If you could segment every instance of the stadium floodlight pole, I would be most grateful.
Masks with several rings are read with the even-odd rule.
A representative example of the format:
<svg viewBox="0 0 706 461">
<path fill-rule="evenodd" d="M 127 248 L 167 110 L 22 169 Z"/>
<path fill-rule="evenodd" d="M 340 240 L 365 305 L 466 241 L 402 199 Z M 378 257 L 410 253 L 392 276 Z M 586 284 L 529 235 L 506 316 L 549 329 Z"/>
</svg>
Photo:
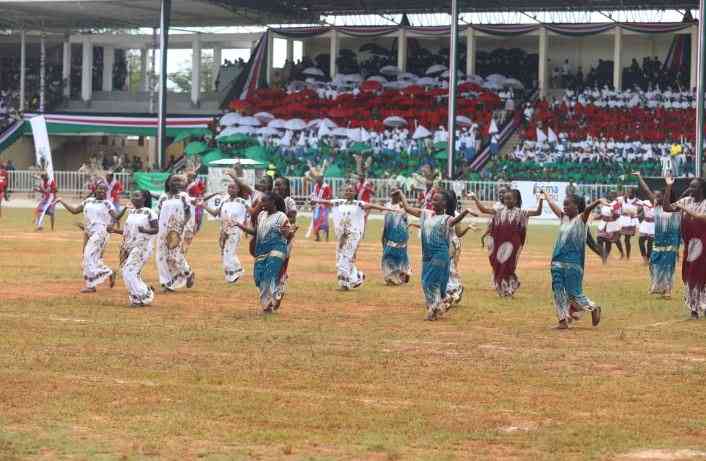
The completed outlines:
<svg viewBox="0 0 706 461">
<path fill-rule="evenodd" d="M 702 176 L 703 157 L 704 141 L 704 96 L 706 72 L 706 57 L 704 53 L 706 50 L 706 0 L 700 0 L 699 4 L 698 43 L 698 50 L 692 50 L 692 60 L 696 56 L 698 60 L 697 97 L 696 119 L 695 154 L 695 173 L 698 178 Z"/>
<path fill-rule="evenodd" d="M 451 0 L 451 13 L 450 36 L 449 59 L 449 72 L 448 115 L 448 147 L 447 145 L 448 160 L 447 175 L 449 180 L 453 179 L 453 169 L 455 142 L 456 106 L 457 82 L 457 52 L 458 30 L 458 0 Z"/>
<path fill-rule="evenodd" d="M 158 131 L 157 135 L 158 147 L 158 155 L 157 161 L 161 170 L 166 149 L 166 133 L 167 111 L 167 67 L 168 41 L 171 5 L 171 0 L 161 0 L 160 25 L 160 79 L 159 96 L 158 119 Z"/>
</svg>

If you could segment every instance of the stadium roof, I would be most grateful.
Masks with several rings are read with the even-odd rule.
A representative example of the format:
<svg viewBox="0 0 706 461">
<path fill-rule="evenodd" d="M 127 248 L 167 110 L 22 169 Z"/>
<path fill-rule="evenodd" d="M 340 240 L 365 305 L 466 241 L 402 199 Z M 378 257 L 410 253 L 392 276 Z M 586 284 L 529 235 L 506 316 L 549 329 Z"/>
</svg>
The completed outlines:
<svg viewBox="0 0 706 461">
<path fill-rule="evenodd" d="M 450 0 L 435 3 L 428 0 L 172 0 L 172 27 L 236 26 L 299 23 L 318 23 L 322 16 L 409 13 L 431 13 L 448 11 Z M 159 18 L 160 0 L 0 0 L 0 27 L 15 29 L 22 27 L 30 29 L 81 29 L 157 27 Z M 698 9 L 698 0 L 459 0 L 460 12 L 537 11 L 602 11 L 660 9 Z"/>
</svg>

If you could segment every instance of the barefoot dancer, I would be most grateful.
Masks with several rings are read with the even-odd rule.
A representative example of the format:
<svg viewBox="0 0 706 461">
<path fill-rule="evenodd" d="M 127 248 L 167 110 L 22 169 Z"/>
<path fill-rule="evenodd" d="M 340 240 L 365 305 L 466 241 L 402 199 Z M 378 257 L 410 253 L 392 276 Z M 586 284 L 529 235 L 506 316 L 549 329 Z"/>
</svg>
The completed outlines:
<svg viewBox="0 0 706 461">
<path fill-rule="evenodd" d="M 603 204 L 599 209 L 602 220 L 598 227 L 598 242 L 602 249 L 604 265 L 607 261 L 614 242 L 621 255 L 621 260 L 624 256 L 624 251 L 620 239 L 620 225 L 619 220 L 620 214 L 620 205 L 617 199 L 617 194 L 613 191 L 607 195 L 607 204 Z"/>
<path fill-rule="evenodd" d="M 355 265 L 357 249 L 364 233 L 365 225 L 365 214 L 367 210 L 392 211 L 388 208 L 356 200 L 356 193 L 354 185 L 349 183 L 344 187 L 344 199 L 328 200 L 312 200 L 313 204 L 332 207 L 332 214 L 334 225 L 334 231 L 337 242 L 336 252 L 338 285 L 340 290 L 347 290 L 359 287 L 363 283 L 365 276 L 363 272 L 359 271 Z"/>
<path fill-rule="evenodd" d="M 463 224 L 458 224 L 454 226 L 451 238 L 451 244 L 450 248 L 451 254 L 451 259 L 449 281 L 447 287 L 447 295 L 451 306 L 460 303 L 464 290 L 459 267 L 463 238 L 469 230 L 477 231 L 477 228 L 471 224 L 465 225 Z M 477 216 L 477 214 L 468 212 L 471 216 Z"/>
<path fill-rule="evenodd" d="M 127 210 L 127 218 L 122 230 L 113 228 L 111 232 L 124 235 L 120 251 L 120 266 L 124 283 L 128 291 L 130 306 L 139 307 L 149 305 L 154 301 L 154 290 L 142 280 L 142 271 L 153 251 L 155 236 L 158 231 L 158 215 L 151 209 L 152 199 L 149 191 L 136 191 L 132 193 L 131 202 L 134 208 Z"/>
<path fill-rule="evenodd" d="M 95 197 L 84 200 L 81 204 L 74 207 L 60 198 L 55 202 L 62 204 L 66 210 L 73 214 L 78 214 L 83 212 L 85 221 L 82 227 L 85 233 L 85 243 L 83 253 L 83 269 L 85 286 L 80 293 L 90 293 L 96 291 L 96 286 L 109 279 L 111 289 L 115 282 L 113 271 L 103 262 L 103 254 L 109 239 L 108 228 L 122 217 L 115 212 L 113 204 L 106 198 L 107 188 L 103 183 L 96 187 Z"/>
<path fill-rule="evenodd" d="M 393 193 L 400 196 L 403 209 L 410 215 L 420 218 L 422 249 L 422 270 L 421 279 L 427 307 L 427 320 L 436 320 L 448 309 L 450 302 L 447 293 L 447 288 L 451 267 L 450 248 L 453 228 L 472 212 L 467 209 L 454 216 L 455 205 L 446 191 L 435 192 L 431 200 L 432 210 L 423 209 L 410 207 L 400 190 Z"/>
<path fill-rule="evenodd" d="M 190 220 L 192 208 L 191 199 L 185 192 L 186 178 L 180 175 L 172 175 L 166 184 L 167 192 L 160 197 L 157 208 L 159 216 L 159 231 L 157 235 L 157 247 L 156 258 L 159 275 L 160 283 L 164 292 L 172 292 L 185 286 L 189 288 L 193 286 L 195 276 L 185 257 L 184 246 L 184 238 L 187 224 Z"/>
<path fill-rule="evenodd" d="M 221 205 L 216 209 L 211 209 L 203 202 L 199 202 L 198 208 L 202 208 L 215 217 L 219 217 L 221 221 L 219 243 L 226 282 L 231 283 L 236 283 L 241 277 L 244 271 L 240 261 L 237 255 L 237 250 L 240 240 L 242 231 L 238 225 L 245 223 L 249 215 L 248 211 L 249 209 L 247 201 L 242 196 L 242 190 L 237 182 L 233 181 L 227 185 L 228 197 L 222 201 Z"/>
<path fill-rule="evenodd" d="M 706 185 L 703 178 L 697 178 L 692 180 L 687 191 L 689 195 L 673 204 L 666 198 L 671 197 L 672 187 L 675 180 L 671 177 L 666 177 L 666 182 L 665 199 L 662 205 L 665 211 L 670 212 L 681 209 L 681 233 L 685 246 L 682 261 L 682 276 L 685 286 L 685 301 L 691 312 L 691 317 L 697 319 L 706 312 L 706 252 L 704 248 L 706 244 Z"/>
<path fill-rule="evenodd" d="M 56 183 L 54 179 L 49 179 L 49 175 L 45 172 L 41 174 L 39 186 L 34 190 L 42 195 L 39 203 L 35 210 L 35 220 L 36 230 L 39 231 L 43 230 L 43 219 L 47 214 L 50 218 L 51 229 L 53 232 L 55 225 L 55 218 L 54 214 L 55 208 L 57 189 Z"/>
<path fill-rule="evenodd" d="M 392 194 L 391 201 L 385 206 L 393 211 L 385 213 L 382 241 L 383 251 L 381 265 L 386 285 L 399 285 L 408 283 L 411 273 L 407 247 L 409 236 L 409 227 L 407 217 L 402 208 L 400 195 Z"/>
<path fill-rule="evenodd" d="M 669 213 L 664 210 L 664 202 L 671 202 L 661 191 L 653 192 L 642 178 L 639 172 L 633 174 L 638 177 L 642 189 L 654 204 L 653 215 L 654 244 L 650 253 L 649 262 L 651 279 L 650 294 L 660 294 L 667 298 L 671 297 L 673 285 L 673 278 L 681 240 L 681 213 Z"/>
<path fill-rule="evenodd" d="M 254 253 L 255 258 L 254 273 L 255 283 L 258 288 L 261 305 L 265 313 L 270 313 L 278 309 L 287 289 L 282 276 L 284 263 L 287 256 L 287 249 L 288 243 L 294 235 L 296 228 L 291 226 L 285 213 L 285 204 L 281 197 L 271 192 L 266 192 L 261 198 L 259 206 L 260 211 L 256 219 L 256 228 L 251 228 L 247 224 L 237 223 L 238 227 L 247 233 L 254 236 L 256 243 Z"/>
<path fill-rule="evenodd" d="M 284 200 L 285 208 L 285 214 L 286 214 L 290 224 L 296 228 L 296 220 L 298 212 L 296 202 L 291 196 L 291 192 L 289 179 L 285 177 L 277 177 L 274 182 L 273 191 Z M 293 238 L 288 241 L 288 248 L 287 257 L 284 264 L 283 271 L 283 283 L 285 283 L 288 278 L 288 267 L 289 261 L 292 255 L 294 240 Z"/>
<path fill-rule="evenodd" d="M 637 217 L 639 200 L 637 196 L 637 192 L 635 188 L 630 188 L 626 195 L 618 198 L 618 202 L 620 203 L 621 213 L 618 221 L 620 229 L 618 239 L 623 238 L 624 242 L 624 248 L 626 257 L 629 261 L 631 254 L 631 238 L 634 236 L 639 225 L 639 220 Z"/>
<path fill-rule="evenodd" d="M 593 326 L 597 326 L 601 319 L 601 308 L 593 303 L 583 292 L 583 280 L 585 260 L 586 237 L 588 229 L 588 220 L 593 209 L 601 203 L 608 203 L 600 199 L 586 206 L 584 198 L 574 194 L 567 195 L 562 211 L 549 195 L 543 192 L 543 197 L 557 217 L 561 219 L 561 224 L 555 245 L 551 262 L 552 289 L 554 294 L 554 302 L 559 324 L 558 329 L 567 329 L 569 321 L 580 319 L 579 314 L 584 311 L 591 312 Z"/>
<path fill-rule="evenodd" d="M 528 218 L 542 215 L 543 200 L 540 196 L 537 210 L 521 210 L 522 200 L 519 190 L 513 188 L 504 194 L 504 208 L 497 210 L 485 207 L 473 193 L 471 197 L 480 211 L 485 214 L 493 215 L 490 234 L 491 240 L 489 244 L 490 250 L 490 261 L 494 276 L 494 286 L 499 296 L 504 297 L 512 297 L 521 284 L 515 272 L 520 254 L 525 243 Z"/>
</svg>

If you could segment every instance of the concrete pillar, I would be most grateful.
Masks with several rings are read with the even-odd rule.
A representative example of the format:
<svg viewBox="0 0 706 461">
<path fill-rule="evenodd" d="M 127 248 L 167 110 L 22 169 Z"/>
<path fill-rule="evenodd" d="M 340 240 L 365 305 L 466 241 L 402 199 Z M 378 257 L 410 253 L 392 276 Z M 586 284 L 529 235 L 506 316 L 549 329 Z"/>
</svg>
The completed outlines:
<svg viewBox="0 0 706 461">
<path fill-rule="evenodd" d="M 548 84 L 548 37 L 546 28 L 542 26 L 539 31 L 539 53 L 538 76 L 538 82 L 540 97 L 544 98 L 547 96 Z"/>
<path fill-rule="evenodd" d="M 113 74 L 115 58 L 115 51 L 114 47 L 110 46 L 103 46 L 103 62 L 102 85 L 102 91 L 107 92 L 113 92 Z"/>
<path fill-rule="evenodd" d="M 148 60 L 148 54 L 149 52 L 147 48 L 140 49 L 140 71 L 142 91 L 147 92 L 149 91 L 149 87 L 148 64 L 147 66 Z"/>
<path fill-rule="evenodd" d="M 469 27 L 466 30 L 466 75 L 468 76 L 476 74 L 476 52 L 477 48 L 475 32 L 473 28 Z"/>
<path fill-rule="evenodd" d="M 613 86 L 616 91 L 620 91 L 622 88 L 622 66 L 623 68 L 622 59 L 622 30 L 619 26 L 614 29 L 614 65 Z"/>
<path fill-rule="evenodd" d="M 26 86 L 26 33 L 23 29 L 21 32 L 20 61 L 20 111 L 23 112 L 26 108 L 25 100 Z"/>
<path fill-rule="evenodd" d="M 43 32 L 40 37 L 40 65 L 39 100 L 39 112 L 42 113 L 45 111 L 46 97 L 46 38 Z"/>
<path fill-rule="evenodd" d="M 294 42 L 293 40 L 288 38 L 286 41 L 286 58 L 287 62 L 292 63 L 293 63 L 294 49 Z"/>
<path fill-rule="evenodd" d="M 214 47 L 213 50 L 214 73 L 216 77 L 220 69 L 220 67 L 222 63 L 222 51 L 221 47 Z"/>
<path fill-rule="evenodd" d="M 408 71 L 407 70 L 407 32 L 406 28 L 402 27 L 398 33 L 398 46 L 397 67 L 404 72 Z"/>
<path fill-rule="evenodd" d="M 62 69 L 62 78 L 64 85 L 63 89 L 63 93 L 66 98 L 70 98 L 71 94 L 71 59 L 72 61 L 71 52 L 71 44 L 68 37 L 67 37 L 63 44 Z"/>
<path fill-rule="evenodd" d="M 268 85 L 271 85 L 272 81 L 273 57 L 274 35 L 272 31 L 268 31 L 267 36 L 267 40 L 266 73 L 266 80 Z M 254 46 L 251 50 L 251 56 L 254 51 Z"/>
<path fill-rule="evenodd" d="M 200 34 L 197 33 L 193 35 L 192 44 L 192 74 L 191 101 L 194 106 L 198 106 L 200 101 L 201 71 L 201 43 Z"/>
<path fill-rule="evenodd" d="M 337 31 L 332 28 L 330 38 L 330 76 L 332 79 L 336 76 L 337 70 L 336 61 L 338 54 L 339 47 Z"/>
<path fill-rule="evenodd" d="M 87 103 L 91 100 L 93 90 L 92 86 L 93 82 L 93 46 L 89 36 L 84 36 L 82 46 L 82 66 L 81 73 L 82 71 L 81 88 L 81 97 L 83 101 Z"/>
<path fill-rule="evenodd" d="M 691 44 L 690 67 L 690 88 L 692 89 L 696 88 L 697 84 L 698 72 L 698 42 L 699 44 L 698 35 L 698 26 L 692 26 L 690 32 Z"/>
</svg>

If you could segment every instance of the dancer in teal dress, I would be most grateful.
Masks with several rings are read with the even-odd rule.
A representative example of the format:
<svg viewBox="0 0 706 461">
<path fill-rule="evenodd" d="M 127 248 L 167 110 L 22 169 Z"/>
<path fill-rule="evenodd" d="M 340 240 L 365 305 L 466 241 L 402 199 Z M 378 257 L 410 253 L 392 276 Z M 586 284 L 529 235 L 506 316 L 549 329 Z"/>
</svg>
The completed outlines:
<svg viewBox="0 0 706 461">
<path fill-rule="evenodd" d="M 285 213 L 286 208 L 282 198 L 271 192 L 267 192 L 261 197 L 255 230 L 242 223 L 235 224 L 247 233 L 256 237 L 255 250 L 254 280 L 259 291 L 261 305 L 265 313 L 270 313 L 278 309 L 285 294 L 284 271 L 284 263 L 288 253 L 288 242 L 293 238 L 296 228 L 291 226 Z"/>
<path fill-rule="evenodd" d="M 549 195 L 543 192 L 543 197 L 548 203 L 552 210 L 561 221 L 559 232 L 554 249 L 551 264 L 552 287 L 555 307 L 559 322 L 558 329 L 567 329 L 570 321 L 579 319 L 581 312 L 586 311 L 591 312 L 593 326 L 597 326 L 601 318 L 601 308 L 593 303 L 583 292 L 582 288 L 584 271 L 586 239 L 588 230 L 588 220 L 594 208 L 601 204 L 608 203 L 602 198 L 586 206 L 584 198 L 574 194 L 568 195 L 564 201 L 563 210 L 553 201 Z"/>
<path fill-rule="evenodd" d="M 447 286 L 449 278 L 451 261 L 450 250 L 452 235 L 455 225 L 460 222 L 468 215 L 473 213 L 466 209 L 454 216 L 456 204 L 445 191 L 434 192 L 431 202 L 432 210 L 413 208 L 408 205 L 405 198 L 399 190 L 392 193 L 400 196 L 402 206 L 407 213 L 420 219 L 422 247 L 422 285 L 425 296 L 427 308 L 427 320 L 436 320 L 449 308 L 449 299 L 447 295 Z"/>
<path fill-rule="evenodd" d="M 681 212 L 666 212 L 663 207 L 665 199 L 662 191 L 653 192 L 642 178 L 638 171 L 632 174 L 637 177 L 644 192 L 654 205 L 655 236 L 652 250 L 649 261 L 651 279 L 650 294 L 660 294 L 665 298 L 670 299 L 673 286 L 673 278 L 681 242 Z M 675 201 L 671 198 L 667 200 L 671 203 Z"/>
<path fill-rule="evenodd" d="M 407 249 L 407 245 L 409 237 L 409 228 L 407 217 L 400 204 L 401 200 L 399 195 L 393 195 L 391 202 L 385 206 L 396 211 L 385 213 L 384 226 L 382 240 L 383 252 L 381 264 L 385 282 L 388 285 L 399 285 L 408 283 L 411 272 Z"/>
</svg>

